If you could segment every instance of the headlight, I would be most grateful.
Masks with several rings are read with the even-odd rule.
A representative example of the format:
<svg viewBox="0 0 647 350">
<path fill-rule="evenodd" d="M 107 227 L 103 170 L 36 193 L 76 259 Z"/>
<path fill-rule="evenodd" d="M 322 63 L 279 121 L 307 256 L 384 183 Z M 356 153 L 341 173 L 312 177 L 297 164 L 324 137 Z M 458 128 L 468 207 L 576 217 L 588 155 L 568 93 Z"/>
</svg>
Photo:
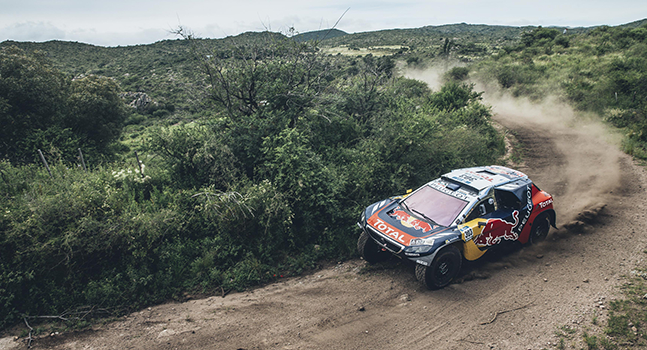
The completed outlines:
<svg viewBox="0 0 647 350">
<path fill-rule="evenodd" d="M 430 253 L 433 247 L 434 242 L 434 238 L 430 238 L 428 239 L 412 239 L 409 246 L 404 250 L 404 254 L 408 256 L 418 256 Z"/>
<path fill-rule="evenodd" d="M 432 250 L 433 246 L 429 245 L 419 245 L 417 246 L 410 246 L 405 249 L 404 254 L 408 256 L 418 256 L 430 253 L 431 249 Z"/>
<path fill-rule="evenodd" d="M 420 246 L 418 245 L 432 246 L 434 243 L 435 239 L 433 238 L 428 238 L 426 239 L 413 239 L 411 240 L 409 245 L 412 246 Z"/>
</svg>

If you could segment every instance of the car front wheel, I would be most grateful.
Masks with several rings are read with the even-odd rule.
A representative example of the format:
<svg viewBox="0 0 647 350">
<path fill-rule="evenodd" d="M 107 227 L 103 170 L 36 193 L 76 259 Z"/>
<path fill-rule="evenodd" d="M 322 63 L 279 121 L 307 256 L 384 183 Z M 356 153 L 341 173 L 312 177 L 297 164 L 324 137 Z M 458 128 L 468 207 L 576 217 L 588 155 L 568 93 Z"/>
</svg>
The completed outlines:
<svg viewBox="0 0 647 350">
<path fill-rule="evenodd" d="M 444 287 L 451 283 L 458 274 L 460 270 L 462 262 L 462 256 L 459 250 L 453 246 L 449 246 L 439 251 L 430 266 L 425 266 L 420 264 L 416 265 L 416 278 L 420 281 L 429 289 L 439 289 Z"/>
<path fill-rule="evenodd" d="M 362 232 L 359 238 L 357 243 L 357 247 L 358 251 L 362 258 L 370 264 L 381 262 L 386 260 L 390 257 L 390 253 L 383 251 L 381 247 L 371 238 L 369 236 L 366 232 Z"/>
</svg>

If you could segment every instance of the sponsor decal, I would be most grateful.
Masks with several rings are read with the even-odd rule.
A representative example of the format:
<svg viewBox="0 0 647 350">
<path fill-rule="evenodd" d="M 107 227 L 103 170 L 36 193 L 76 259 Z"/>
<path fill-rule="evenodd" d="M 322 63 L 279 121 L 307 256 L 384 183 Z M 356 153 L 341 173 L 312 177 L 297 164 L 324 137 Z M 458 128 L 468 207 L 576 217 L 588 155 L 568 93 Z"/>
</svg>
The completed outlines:
<svg viewBox="0 0 647 350">
<path fill-rule="evenodd" d="M 465 194 L 460 191 L 453 191 L 445 187 L 447 185 L 439 182 L 433 182 L 428 185 L 433 188 L 441 192 L 460 199 L 462 200 L 469 201 L 471 197 Z"/>
<path fill-rule="evenodd" d="M 485 226 L 482 231 L 482 232 L 474 241 L 477 246 L 490 246 L 498 244 L 503 240 L 517 240 L 519 236 L 515 229 L 519 223 L 519 211 L 515 210 L 512 215 L 515 222 L 509 222 L 499 218 L 488 219 Z"/>
<path fill-rule="evenodd" d="M 533 208 L 532 197 L 532 186 L 527 184 L 526 198 L 527 196 L 527 206 L 522 210 L 524 217 L 519 220 L 519 211 L 515 210 L 512 214 L 514 222 L 509 222 L 505 220 L 497 218 L 487 220 L 486 224 L 481 233 L 474 241 L 477 246 L 490 246 L 498 244 L 503 240 L 516 240 L 518 239 L 530 216 Z"/>
<path fill-rule="evenodd" d="M 551 198 L 547 200 L 539 203 L 538 206 L 543 209 L 544 208 L 553 203 L 553 199 Z"/>
<path fill-rule="evenodd" d="M 495 166 L 489 166 L 485 167 L 486 169 L 490 171 L 498 174 L 511 176 L 522 177 L 527 177 L 524 173 L 511 169 L 494 165 Z"/>
<path fill-rule="evenodd" d="M 397 218 L 404 227 L 411 228 L 422 231 L 423 233 L 427 233 L 437 227 L 426 222 L 415 218 L 404 211 L 398 206 L 393 212 L 388 215 Z"/>
<path fill-rule="evenodd" d="M 470 184 L 477 181 L 482 180 L 480 179 L 485 180 L 489 182 L 493 182 L 494 178 L 483 173 L 477 173 L 473 171 L 469 170 L 471 171 L 467 171 L 464 173 L 453 177 L 454 179 L 465 182 L 465 183 Z"/>
<path fill-rule="evenodd" d="M 527 185 L 527 190 L 526 194 L 527 202 L 526 208 L 524 209 L 525 213 L 524 217 L 519 225 L 513 229 L 517 234 L 517 235 L 520 234 L 523 229 L 529 218 L 533 208 L 532 195 L 532 187 L 531 185 Z"/>
<path fill-rule="evenodd" d="M 473 231 L 471 227 L 467 226 L 462 226 L 458 228 L 460 230 L 463 241 L 467 242 L 473 238 Z"/>
<path fill-rule="evenodd" d="M 405 243 L 404 239 L 405 235 L 392 228 L 380 219 L 376 217 L 375 216 L 373 224 L 372 225 L 380 231 L 390 237 L 399 242 L 403 244 L 405 244 Z"/>
<path fill-rule="evenodd" d="M 480 178 L 478 175 L 470 172 L 466 172 L 457 176 L 453 176 L 452 178 L 462 183 L 468 184 L 468 185 L 479 180 Z"/>
</svg>

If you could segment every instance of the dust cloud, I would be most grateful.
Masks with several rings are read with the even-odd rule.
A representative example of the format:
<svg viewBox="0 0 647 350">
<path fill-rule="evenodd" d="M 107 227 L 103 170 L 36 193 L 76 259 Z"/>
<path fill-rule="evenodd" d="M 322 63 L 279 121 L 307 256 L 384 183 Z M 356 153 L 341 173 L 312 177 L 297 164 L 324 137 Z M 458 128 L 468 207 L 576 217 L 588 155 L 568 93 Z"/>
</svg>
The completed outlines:
<svg viewBox="0 0 647 350">
<path fill-rule="evenodd" d="M 409 68 L 405 68 L 401 69 L 401 75 L 407 78 L 419 80 L 425 82 L 432 90 L 437 91 L 444 85 L 444 76 L 446 72 L 455 67 L 461 67 L 465 65 L 458 62 L 444 62 L 432 67 L 423 69 Z"/>
<path fill-rule="evenodd" d="M 476 91 L 483 91 L 483 102 L 492 107 L 493 120 L 506 128 L 508 133 L 520 142 L 525 165 L 518 170 L 526 172 L 540 188 L 554 195 L 558 224 L 568 225 L 578 221 L 584 214 L 597 213 L 615 197 L 622 184 L 622 163 L 623 155 L 618 146 L 620 137 L 604 125 L 599 118 L 574 111 L 568 104 L 556 97 L 548 96 L 541 102 L 535 102 L 525 98 L 514 97 L 490 84 L 474 82 Z M 438 69 L 429 69 L 424 71 L 408 70 L 402 72 L 404 76 L 426 82 L 436 92 L 443 83 L 442 78 L 445 71 L 452 67 L 442 67 Z"/>
<path fill-rule="evenodd" d="M 621 160 L 623 155 L 618 146 L 618 137 L 597 118 L 575 112 L 570 106 L 555 97 L 546 97 L 542 103 L 535 103 L 526 99 L 515 98 L 507 94 L 485 91 L 484 102 L 492 106 L 493 119 L 507 128 L 516 131 L 519 138 L 523 138 L 524 159 L 529 162 L 536 161 L 540 167 L 532 166 L 536 173 L 528 175 L 546 191 L 554 194 L 556 210 L 562 223 L 569 223 L 576 219 L 580 213 L 601 210 L 613 196 L 613 192 L 618 190 L 622 183 Z"/>
</svg>

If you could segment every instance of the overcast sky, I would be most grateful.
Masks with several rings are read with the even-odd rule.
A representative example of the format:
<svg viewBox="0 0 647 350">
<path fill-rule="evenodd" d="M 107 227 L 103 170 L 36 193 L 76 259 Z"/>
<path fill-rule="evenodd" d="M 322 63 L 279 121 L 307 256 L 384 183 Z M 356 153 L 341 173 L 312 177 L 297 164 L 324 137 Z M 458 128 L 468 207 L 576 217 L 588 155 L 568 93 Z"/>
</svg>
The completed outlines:
<svg viewBox="0 0 647 350">
<path fill-rule="evenodd" d="M 198 36 L 205 38 L 220 38 L 245 32 L 269 30 L 285 32 L 293 26 L 299 33 L 332 27 L 346 9 L 350 8 L 336 28 L 350 33 L 399 28 L 415 28 L 424 26 L 460 23 L 500 25 L 586 26 L 623 24 L 647 18 L 647 0 L 540 0 L 527 1 L 497 0 L 406 0 L 400 1 L 378 0 L 299 0 L 212 0 L 136 0 L 132 1 L 120 0 L 0 0 L 0 40 L 33 41 L 63 40 L 81 42 L 104 46 L 145 44 L 176 37 L 169 32 L 181 25 L 188 28 Z"/>
</svg>

